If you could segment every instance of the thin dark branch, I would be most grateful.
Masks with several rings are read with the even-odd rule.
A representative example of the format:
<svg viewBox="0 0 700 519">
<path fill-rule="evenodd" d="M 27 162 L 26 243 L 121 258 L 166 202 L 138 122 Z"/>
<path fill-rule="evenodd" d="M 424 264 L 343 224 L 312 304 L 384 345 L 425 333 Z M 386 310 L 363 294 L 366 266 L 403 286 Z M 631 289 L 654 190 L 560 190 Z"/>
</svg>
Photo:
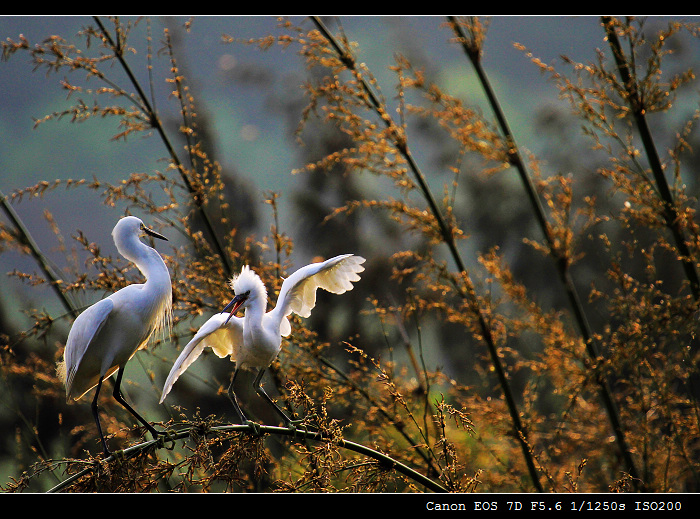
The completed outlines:
<svg viewBox="0 0 700 519">
<path fill-rule="evenodd" d="M 557 246 L 543 207 L 520 153 L 503 111 L 482 65 L 480 49 L 475 45 L 470 45 L 462 26 L 455 17 L 448 17 L 451 26 L 458 37 L 478 76 L 502 133 L 508 144 L 509 163 L 517 170 L 541 230 L 547 242 L 549 250 L 555 262 L 558 274 L 564 288 L 589 356 L 595 362 L 599 356 L 598 346 L 595 341 L 579 295 L 571 277 L 568 260 L 564 251 Z M 615 434 L 621 452 L 630 473 L 635 481 L 639 481 L 637 470 L 629 449 L 621 422 L 617 405 L 611 393 L 610 384 L 602 374 L 597 374 L 596 378 L 604 405 Z"/>
<path fill-rule="evenodd" d="M 662 217 L 672 234 L 681 259 L 685 274 L 690 282 L 690 287 L 695 300 L 700 300 L 700 280 L 683 232 L 682 225 L 671 190 L 664 174 L 664 169 L 657 151 L 645 114 L 646 109 L 640 96 L 637 84 L 633 76 L 616 32 L 614 19 L 606 16 L 601 19 L 623 84 L 627 92 L 627 100 L 633 115 L 659 193 L 662 199 L 663 205 Z"/>
<path fill-rule="evenodd" d="M 336 442 L 339 447 L 365 455 L 379 462 L 384 468 L 396 471 L 412 479 L 429 490 L 442 493 L 447 492 L 446 488 L 404 464 L 381 452 L 363 445 L 347 440 L 330 438 L 318 432 L 272 426 L 257 425 L 259 432 L 263 433 L 287 436 L 297 439 L 303 439 L 321 442 Z M 178 431 L 168 433 L 167 439 L 161 438 L 144 442 L 114 453 L 101 461 L 108 462 L 118 459 L 127 459 L 137 456 L 153 447 L 158 448 L 166 448 L 166 443 L 190 437 L 192 429 L 188 428 Z M 48 491 L 50 493 L 55 493 L 67 488 L 70 484 L 93 471 L 95 467 L 93 465 L 68 478 Z M 208 431 L 221 433 L 230 432 L 255 432 L 254 427 L 247 425 L 225 425 L 209 427 Z"/>
<path fill-rule="evenodd" d="M 470 300 L 472 307 L 477 315 L 480 330 L 486 344 L 507 404 L 513 425 L 530 473 L 531 478 L 536 489 L 543 491 L 527 439 L 527 432 L 521 420 L 505 369 L 500 359 L 491 330 L 475 298 L 471 286 L 469 292 L 462 291 L 461 296 Z M 452 228 L 444 217 L 435 199 L 424 175 L 417 164 L 404 139 L 395 138 L 394 145 L 407 162 L 410 169 L 432 213 L 438 224 L 442 239 L 449 249 L 451 256 L 463 278 L 466 278 L 467 269 L 456 245 Z M 339 54 L 340 59 L 356 77 L 369 97 L 382 121 L 391 128 L 395 124 L 389 115 L 382 107 L 377 97 L 363 75 L 358 72 L 354 59 L 349 52 L 345 50 L 325 26 L 319 17 L 313 15 L 312 19 L 317 28 Z"/>
<path fill-rule="evenodd" d="M 21 219 L 2 192 L 0 192 L 0 203 L 4 212 L 9 218 L 19 234 L 19 238 L 29 249 L 31 254 L 35 259 L 44 273 L 50 285 L 63 305 L 67 312 L 77 317 L 78 311 L 68 298 L 65 292 L 60 289 L 60 278 L 51 266 Z"/>
<path fill-rule="evenodd" d="M 399 433 L 410 445 L 415 445 L 414 449 L 423 460 L 429 465 L 430 469 L 436 473 L 440 472 L 439 468 L 435 464 L 435 456 L 427 453 L 421 448 L 419 443 L 410 436 L 408 431 L 403 422 L 392 419 L 384 406 L 373 397 L 350 377 L 343 372 L 342 370 L 327 359 L 321 356 L 314 357 L 321 363 L 336 373 L 347 384 L 360 394 L 364 399 L 378 410 Z"/>
<path fill-rule="evenodd" d="M 225 252 L 222 244 L 204 207 L 204 202 L 190 181 L 185 168 L 177 154 L 156 112 L 152 107 L 139 82 L 134 75 L 129 65 L 124 58 L 122 53 L 111 37 L 99 18 L 95 15 L 94 19 L 107 41 L 114 51 L 118 60 L 135 89 L 143 105 L 152 127 L 156 130 L 165 146 L 168 154 L 171 158 L 195 204 L 196 209 L 199 213 L 216 252 L 221 259 L 224 270 L 227 276 L 231 275 L 232 271 L 228 256 Z"/>
</svg>

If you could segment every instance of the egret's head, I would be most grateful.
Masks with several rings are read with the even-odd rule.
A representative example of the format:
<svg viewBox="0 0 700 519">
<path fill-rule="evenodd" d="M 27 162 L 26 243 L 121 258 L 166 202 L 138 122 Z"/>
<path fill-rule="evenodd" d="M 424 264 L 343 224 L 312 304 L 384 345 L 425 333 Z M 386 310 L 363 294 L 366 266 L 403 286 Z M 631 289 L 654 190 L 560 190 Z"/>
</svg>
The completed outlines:
<svg viewBox="0 0 700 519">
<path fill-rule="evenodd" d="M 250 305 L 257 301 L 258 302 L 262 301 L 263 308 L 267 300 L 267 291 L 261 279 L 247 265 L 242 268 L 241 273 L 233 277 L 229 283 L 234 292 L 235 296 L 228 305 L 224 308 L 223 312 L 230 312 L 229 319 L 240 309 Z"/>
<path fill-rule="evenodd" d="M 163 240 L 168 240 L 164 236 L 150 229 L 143 224 L 142 220 L 134 216 L 127 216 L 120 219 L 115 226 L 112 232 L 113 237 L 116 241 L 125 239 L 130 236 L 140 237 L 146 235 L 146 234 Z"/>
</svg>

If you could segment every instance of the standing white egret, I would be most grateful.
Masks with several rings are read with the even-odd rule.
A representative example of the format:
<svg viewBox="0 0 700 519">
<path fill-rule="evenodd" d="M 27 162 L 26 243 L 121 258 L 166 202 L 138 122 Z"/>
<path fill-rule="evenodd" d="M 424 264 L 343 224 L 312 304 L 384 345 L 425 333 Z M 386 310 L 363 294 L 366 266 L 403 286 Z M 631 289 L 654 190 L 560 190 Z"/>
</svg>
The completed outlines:
<svg viewBox="0 0 700 519">
<path fill-rule="evenodd" d="M 147 280 L 144 284 L 131 284 L 86 309 L 75 320 L 68 335 L 63 360 L 59 365 L 59 371 L 65 382 L 67 399 L 78 400 L 92 388 L 97 387 L 91 408 L 99 433 L 105 455 L 110 454 L 99 421 L 98 398 L 103 381 L 118 370 L 113 397 L 132 414 L 157 438 L 157 431 L 124 400 L 120 388 L 124 368 L 129 359 L 140 349 L 145 347 L 154 331 L 163 329 L 170 324 L 172 301 L 172 292 L 169 272 L 163 260 L 157 251 L 140 241 L 140 236 L 147 234 L 160 239 L 167 240 L 164 236 L 146 227 L 138 217 L 128 216 L 119 220 L 113 230 L 112 235 L 118 252 L 137 266 Z"/>
<path fill-rule="evenodd" d="M 267 313 L 267 291 L 261 279 L 248 266 L 244 266 L 240 274 L 232 278 L 230 283 L 235 296 L 221 313 L 216 314 L 206 321 L 186 346 L 175 362 L 165 382 L 161 399 L 161 404 L 178 378 L 200 355 L 205 347 L 210 347 L 221 358 L 228 356 L 235 366 L 228 393 L 242 424 L 256 425 L 245 417 L 233 390 L 234 381 L 240 369 L 258 370 L 253 386 L 256 392 L 271 404 L 291 428 L 293 422 L 265 392 L 260 382 L 265 371 L 279 353 L 281 346 L 281 337 L 291 334 L 291 326 L 287 317 L 293 312 L 303 317 L 308 317 L 316 302 L 316 289 L 321 288 L 332 293 L 341 294 L 353 288 L 352 282 L 360 279 L 358 273 L 365 269 L 361 265 L 366 260 L 362 257 L 346 254 L 318 263 L 313 263 L 299 269 L 283 281 L 276 306 Z M 234 315 L 239 308 L 246 310 L 242 319 Z"/>
</svg>

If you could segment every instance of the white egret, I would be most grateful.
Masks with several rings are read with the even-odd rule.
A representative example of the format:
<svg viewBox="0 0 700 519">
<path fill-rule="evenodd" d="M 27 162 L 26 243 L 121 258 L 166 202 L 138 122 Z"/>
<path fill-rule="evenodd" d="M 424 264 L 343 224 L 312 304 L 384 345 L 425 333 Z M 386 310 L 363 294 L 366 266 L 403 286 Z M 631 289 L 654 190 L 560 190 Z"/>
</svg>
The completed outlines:
<svg viewBox="0 0 700 519">
<path fill-rule="evenodd" d="M 308 317 L 316 302 L 316 289 L 321 288 L 332 293 L 341 294 L 353 288 L 352 282 L 359 281 L 365 259 L 347 253 L 319 263 L 313 263 L 299 269 L 283 281 L 276 306 L 267 313 L 267 291 L 261 279 L 248 266 L 244 266 L 240 274 L 232 278 L 230 284 L 236 295 L 222 312 L 214 315 L 205 322 L 183 350 L 175 362 L 165 382 L 161 399 L 162 403 L 179 377 L 201 354 L 205 347 L 210 347 L 219 358 L 229 357 L 235 365 L 228 393 L 241 422 L 255 428 L 256 424 L 246 418 L 238 402 L 233 389 L 234 381 L 240 369 L 258 370 L 253 386 L 255 391 L 272 405 L 290 428 L 294 423 L 265 392 L 260 382 L 265 371 L 277 356 L 281 347 L 281 337 L 287 336 L 292 332 L 288 317 L 293 312 L 302 317 Z M 238 317 L 234 315 L 238 309 L 244 309 L 244 317 Z"/>
<path fill-rule="evenodd" d="M 157 438 L 158 432 L 126 402 L 121 393 L 120 386 L 125 365 L 136 352 L 145 347 L 153 333 L 164 329 L 170 324 L 172 303 L 172 292 L 169 272 L 163 260 L 157 251 L 140 241 L 140 236 L 147 234 L 160 239 L 167 240 L 164 236 L 146 227 L 138 217 L 128 216 L 119 220 L 113 230 L 112 235 L 118 252 L 137 266 L 147 280 L 144 284 L 131 284 L 86 309 L 75 320 L 68 335 L 63 361 L 59 363 L 59 371 L 65 382 L 67 399 L 78 400 L 92 388 L 97 387 L 91 406 L 105 455 L 110 453 L 103 434 L 99 419 L 98 398 L 103 381 L 118 371 L 112 396 L 132 414 Z"/>
</svg>

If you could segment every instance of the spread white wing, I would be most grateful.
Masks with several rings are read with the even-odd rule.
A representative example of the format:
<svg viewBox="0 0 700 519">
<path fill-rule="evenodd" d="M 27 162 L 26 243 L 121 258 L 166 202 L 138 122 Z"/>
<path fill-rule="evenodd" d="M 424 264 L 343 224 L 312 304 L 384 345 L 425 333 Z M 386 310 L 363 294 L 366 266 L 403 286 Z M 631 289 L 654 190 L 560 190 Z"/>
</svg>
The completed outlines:
<svg viewBox="0 0 700 519">
<path fill-rule="evenodd" d="M 226 323 L 229 313 L 217 313 L 204 323 L 195 335 L 185 347 L 175 362 L 165 382 L 160 402 L 162 403 L 179 377 L 201 354 L 206 347 L 211 347 L 215 354 L 221 358 L 231 355 L 235 352 L 235 348 L 243 343 L 243 319 L 234 316 Z"/>
<path fill-rule="evenodd" d="M 341 294 L 353 288 L 352 282 L 360 281 L 359 273 L 365 269 L 360 265 L 365 262 L 364 258 L 350 254 L 335 257 L 323 262 L 313 263 L 301 268 L 285 279 L 282 285 L 276 307 L 270 312 L 277 314 L 276 317 L 280 319 L 280 334 L 285 337 L 291 333 L 291 326 L 287 318 L 292 312 L 302 317 L 308 317 L 316 302 L 316 289 L 320 288 L 335 294 Z"/>
<path fill-rule="evenodd" d="M 276 307 L 268 313 L 267 317 L 280 323 L 279 335 L 286 336 L 292 331 L 287 317 L 293 312 L 303 317 L 308 317 L 316 302 L 316 289 L 321 288 L 332 293 L 341 294 L 353 288 L 352 282 L 360 281 L 359 272 L 365 271 L 361 264 L 365 262 L 364 258 L 348 254 L 335 257 L 323 262 L 310 264 L 296 271 L 283 282 Z M 230 314 L 225 312 L 213 315 L 199 330 L 185 347 L 173 366 L 165 382 L 160 402 L 162 403 L 179 377 L 201 354 L 205 347 L 210 347 L 220 357 L 230 356 L 235 360 L 236 351 L 243 346 L 243 319 L 234 316 L 225 324 Z"/>
</svg>

